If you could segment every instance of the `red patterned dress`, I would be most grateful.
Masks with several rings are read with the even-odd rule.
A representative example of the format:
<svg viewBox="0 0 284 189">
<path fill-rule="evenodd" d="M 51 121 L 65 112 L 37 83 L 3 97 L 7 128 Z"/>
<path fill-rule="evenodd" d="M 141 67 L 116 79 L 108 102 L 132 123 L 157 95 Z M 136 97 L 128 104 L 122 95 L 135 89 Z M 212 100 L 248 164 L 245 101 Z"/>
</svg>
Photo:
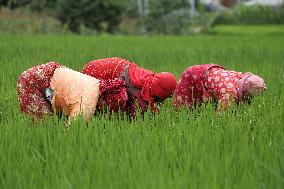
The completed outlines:
<svg viewBox="0 0 284 189">
<path fill-rule="evenodd" d="M 202 103 L 205 90 L 204 89 L 204 85 L 203 81 L 205 78 L 207 71 L 214 67 L 218 68 L 222 68 L 221 66 L 214 64 L 206 64 L 202 65 L 198 65 L 192 66 L 186 69 L 182 74 L 176 88 L 174 96 L 174 100 L 173 104 L 177 108 L 181 106 L 188 105 L 190 108 L 194 105 Z"/>
<path fill-rule="evenodd" d="M 223 104 L 225 109 L 227 109 L 230 105 L 230 101 L 233 100 L 238 103 L 239 99 L 238 86 L 238 82 L 246 75 L 241 72 L 237 72 L 228 70 L 225 70 L 221 68 L 213 68 L 209 70 L 204 79 L 204 84 L 205 90 L 203 99 L 206 100 L 211 98 L 212 100 L 217 99 L 218 99 L 218 111 L 221 111 Z"/>
<path fill-rule="evenodd" d="M 191 107 L 196 104 L 200 104 L 209 100 L 215 101 L 216 99 L 218 102 L 218 110 L 219 112 L 224 104 L 226 110 L 230 105 L 230 100 L 233 99 L 236 103 L 239 99 L 238 90 L 238 83 L 246 74 L 238 72 L 227 70 L 220 66 L 215 64 L 205 64 L 203 65 L 198 65 L 187 68 L 182 74 L 175 92 L 174 102 L 173 103 L 177 108 L 181 106 L 187 105 Z"/>
<path fill-rule="evenodd" d="M 45 115 L 49 115 L 52 111 L 51 105 L 48 101 L 45 96 L 45 89 L 50 87 L 50 82 L 55 70 L 60 67 L 60 64 L 53 62 L 48 63 L 33 67 L 22 73 L 19 77 L 17 85 L 18 99 L 19 99 L 20 107 L 21 112 L 29 114 L 35 117 L 41 118 Z"/>
</svg>

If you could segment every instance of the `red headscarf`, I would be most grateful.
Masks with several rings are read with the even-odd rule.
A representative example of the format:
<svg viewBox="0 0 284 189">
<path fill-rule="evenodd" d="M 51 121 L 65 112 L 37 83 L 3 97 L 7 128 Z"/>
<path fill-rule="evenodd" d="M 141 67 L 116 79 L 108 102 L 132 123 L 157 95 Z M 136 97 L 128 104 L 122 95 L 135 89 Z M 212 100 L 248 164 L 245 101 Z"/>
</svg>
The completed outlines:
<svg viewBox="0 0 284 189">
<path fill-rule="evenodd" d="M 162 72 L 160 73 L 155 75 L 152 82 L 151 91 L 152 95 L 155 95 L 161 98 L 161 99 L 165 99 L 173 95 L 175 89 L 177 84 L 176 79 L 174 75 L 168 72 Z"/>
<path fill-rule="evenodd" d="M 131 63 L 129 66 L 129 74 L 132 84 L 138 88 L 142 88 L 141 95 L 142 99 L 150 103 L 151 108 L 154 109 L 154 107 L 153 96 L 157 96 L 161 98 L 161 99 L 165 99 L 169 97 L 173 94 L 177 84 L 176 81 L 175 76 L 172 74 L 167 72 L 163 72 L 158 74 L 152 73 L 154 72 L 139 67 L 135 64 Z"/>
</svg>

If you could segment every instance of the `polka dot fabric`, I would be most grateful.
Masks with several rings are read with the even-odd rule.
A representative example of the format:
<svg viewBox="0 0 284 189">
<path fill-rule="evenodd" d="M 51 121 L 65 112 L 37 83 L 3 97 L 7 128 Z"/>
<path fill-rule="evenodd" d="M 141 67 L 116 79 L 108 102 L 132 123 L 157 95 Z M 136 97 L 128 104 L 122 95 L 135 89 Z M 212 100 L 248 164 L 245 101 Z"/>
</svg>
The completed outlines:
<svg viewBox="0 0 284 189">
<path fill-rule="evenodd" d="M 95 60 L 90 62 L 83 68 L 82 73 L 85 74 L 89 75 L 97 79 L 102 80 L 106 80 L 111 79 L 118 78 L 121 73 L 127 65 L 132 64 L 129 61 L 121 58 L 115 57 L 111 58 L 110 58 Z"/>
<path fill-rule="evenodd" d="M 204 95 L 204 99 L 212 99 L 216 98 L 220 101 L 218 101 L 219 107 L 219 109 L 221 105 L 225 105 L 225 109 L 226 107 L 227 109 L 230 104 L 230 100 L 233 99 L 237 102 L 238 100 L 238 81 L 243 78 L 245 74 L 238 72 L 233 71 L 225 70 L 221 68 L 211 68 L 204 79 L 204 84 L 206 91 Z"/>
<path fill-rule="evenodd" d="M 206 72 L 210 69 L 214 67 L 218 68 L 222 68 L 221 66 L 214 64 L 206 64 L 202 65 L 198 65 L 192 66 L 186 69 L 182 74 L 179 81 L 178 82 L 176 90 L 174 96 L 174 100 L 173 105 L 177 108 L 181 106 L 187 105 L 192 108 L 192 105 L 197 104 L 203 102 L 204 92 L 204 85 L 203 81 L 205 77 Z"/>
<path fill-rule="evenodd" d="M 44 92 L 46 88 L 50 87 L 50 82 L 55 70 L 60 67 L 60 64 L 53 62 L 48 63 L 33 67 L 22 73 L 19 77 L 17 85 L 18 99 L 19 99 L 20 107 L 21 112 L 26 113 L 39 118 L 46 114 L 46 115 L 50 114 L 52 110 L 51 106 L 47 100 L 46 100 Z"/>
<path fill-rule="evenodd" d="M 100 97 L 102 101 L 103 101 L 109 106 L 110 110 L 115 111 L 113 112 L 118 112 L 119 110 L 126 111 L 126 105 L 128 98 L 127 94 L 126 85 L 125 81 L 117 78 L 110 80 L 101 80 L 100 91 Z"/>
</svg>

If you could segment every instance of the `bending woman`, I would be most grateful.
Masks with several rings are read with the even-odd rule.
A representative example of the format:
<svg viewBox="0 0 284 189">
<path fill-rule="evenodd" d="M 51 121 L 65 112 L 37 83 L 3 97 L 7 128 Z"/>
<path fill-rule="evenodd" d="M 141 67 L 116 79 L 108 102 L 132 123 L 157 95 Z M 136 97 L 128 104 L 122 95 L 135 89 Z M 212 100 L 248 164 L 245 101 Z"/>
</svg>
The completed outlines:
<svg viewBox="0 0 284 189">
<path fill-rule="evenodd" d="M 70 118 L 82 114 L 85 120 L 88 121 L 94 114 L 97 109 L 101 110 L 108 106 L 113 111 L 118 111 L 125 108 L 127 99 L 126 86 L 125 82 L 119 79 L 107 80 L 99 80 L 97 79 L 61 66 L 57 63 L 52 62 L 42 65 L 36 66 L 26 71 L 20 75 L 18 82 L 18 96 L 20 104 L 20 108 L 22 112 L 32 115 L 34 117 L 42 118 L 44 116 L 48 116 L 52 114 L 54 109 L 57 112 L 61 112 Z"/>
<path fill-rule="evenodd" d="M 83 70 L 82 73 L 86 74 L 98 79 L 110 79 L 119 78 L 125 81 L 127 85 L 127 91 L 129 98 L 128 105 L 128 111 L 134 116 L 136 108 L 136 102 L 139 106 L 144 112 L 147 108 L 149 103 L 151 110 L 156 111 L 154 103 L 159 103 L 172 96 L 176 87 L 176 80 L 174 75 L 168 72 L 155 73 L 151 71 L 144 69 L 129 61 L 121 58 L 114 57 L 110 58 L 95 60 L 88 63 Z"/>
<path fill-rule="evenodd" d="M 210 100 L 214 102 L 215 100 L 218 104 L 217 112 L 221 112 L 223 105 L 226 110 L 230 105 L 230 100 L 233 99 L 237 103 L 241 102 L 248 101 L 255 95 L 261 95 L 266 88 L 266 86 L 262 78 L 258 76 L 248 72 L 244 73 L 233 71 L 228 70 L 219 65 L 215 64 L 205 64 L 199 65 L 192 66 L 188 68 L 183 72 L 179 81 L 175 92 L 173 104 L 178 108 L 178 107 L 186 105 L 190 107 L 194 105 L 209 101 Z"/>
</svg>

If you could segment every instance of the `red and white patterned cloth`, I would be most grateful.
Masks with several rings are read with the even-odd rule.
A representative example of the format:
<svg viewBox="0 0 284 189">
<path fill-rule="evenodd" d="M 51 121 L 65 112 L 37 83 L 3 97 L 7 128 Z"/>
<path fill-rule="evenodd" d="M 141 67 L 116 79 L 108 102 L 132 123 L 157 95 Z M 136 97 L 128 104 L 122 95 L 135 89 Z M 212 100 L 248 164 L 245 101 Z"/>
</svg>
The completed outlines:
<svg viewBox="0 0 284 189">
<path fill-rule="evenodd" d="M 206 72 L 210 69 L 214 67 L 218 68 L 222 68 L 221 66 L 214 64 L 206 64 L 202 65 L 195 65 L 187 68 L 182 74 L 178 83 L 175 91 L 173 105 L 177 108 L 181 106 L 188 105 L 190 108 L 194 105 L 199 104 L 203 102 L 204 93 L 204 91 L 205 93 L 203 80 L 204 80 Z"/>
<path fill-rule="evenodd" d="M 45 96 L 45 88 L 49 88 L 51 79 L 53 76 L 55 70 L 60 67 L 60 64 L 53 62 L 48 62 L 50 63 L 39 65 L 40 66 L 35 66 L 22 73 L 19 77 L 17 85 L 18 99 L 19 99 L 20 107 L 21 112 L 29 114 L 36 117 L 41 118 L 45 115 L 49 115 L 52 111 L 51 105 L 47 100 Z"/>
<path fill-rule="evenodd" d="M 119 110 L 126 111 L 126 105 L 128 98 L 127 94 L 126 85 L 125 81 L 118 78 L 114 78 L 116 79 L 102 80 L 101 79 L 100 90 L 100 102 L 102 102 L 106 104 L 109 108 L 111 110 L 115 112 L 118 112 Z"/>
<path fill-rule="evenodd" d="M 206 101 L 211 100 L 213 101 L 218 100 L 218 111 L 221 111 L 223 105 L 226 109 L 230 106 L 230 102 L 232 98 L 235 102 L 243 101 L 246 96 L 251 96 L 261 94 L 266 88 L 265 84 L 262 78 L 259 77 L 250 73 L 244 73 L 227 70 L 220 66 L 215 64 L 204 64 L 202 65 L 198 65 L 192 66 L 186 69 L 182 74 L 175 92 L 174 99 L 173 103 L 177 108 L 181 106 L 187 105 L 191 107 L 196 104 L 199 104 Z"/>
<path fill-rule="evenodd" d="M 90 62 L 83 68 L 82 73 L 93 77 L 100 80 L 105 80 L 117 78 L 119 77 L 121 73 L 127 65 L 131 64 L 131 62 L 125 59 L 120 58 L 116 57 L 112 57 L 114 58 L 109 58 L 94 60 Z"/>
<path fill-rule="evenodd" d="M 236 103 L 239 99 L 238 92 L 238 83 L 246 74 L 241 73 L 243 72 L 238 72 L 227 70 L 220 68 L 211 68 L 206 75 L 204 79 L 204 86 L 205 90 L 203 98 L 204 101 L 208 100 L 213 97 L 214 98 L 218 99 L 219 108 L 219 112 L 222 105 L 224 105 L 226 110 L 230 105 L 230 101 L 233 99 Z"/>
</svg>

